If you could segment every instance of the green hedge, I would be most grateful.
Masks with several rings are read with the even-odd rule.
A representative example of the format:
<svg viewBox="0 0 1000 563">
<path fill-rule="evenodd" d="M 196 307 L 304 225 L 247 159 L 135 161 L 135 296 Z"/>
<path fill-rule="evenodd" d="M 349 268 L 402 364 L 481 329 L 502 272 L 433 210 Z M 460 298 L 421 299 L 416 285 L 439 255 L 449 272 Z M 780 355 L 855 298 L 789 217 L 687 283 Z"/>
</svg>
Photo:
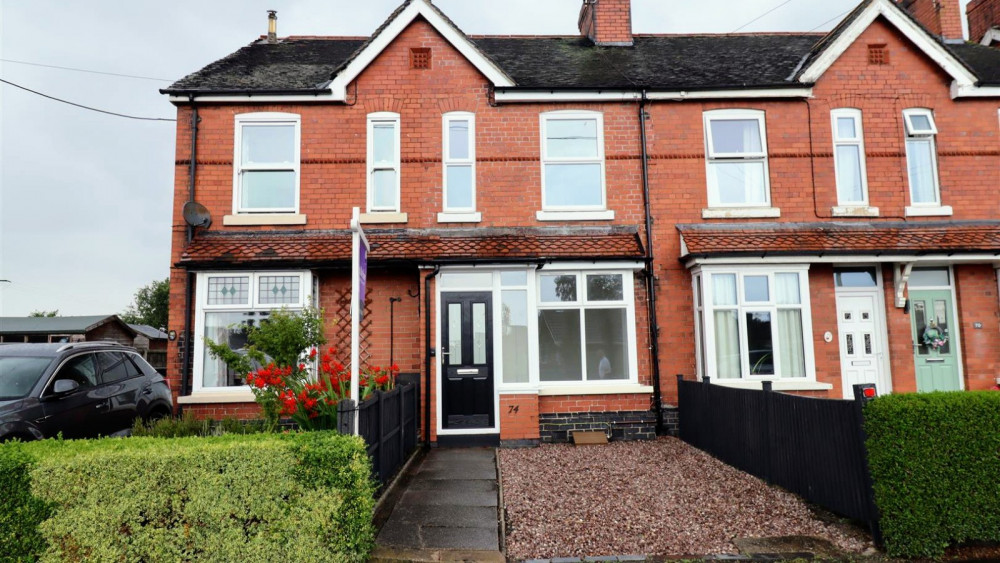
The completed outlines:
<svg viewBox="0 0 1000 563">
<path fill-rule="evenodd" d="M 0 498 L 5 503 L 0 518 L 0 545 L 16 547 L 9 555 L 19 560 L 92 561 L 364 561 L 375 542 L 372 520 L 374 485 L 370 477 L 370 465 L 361 439 L 328 432 L 313 433 L 234 435 L 206 438 L 141 438 L 63 441 L 54 440 L 0 446 Z"/>
<path fill-rule="evenodd" d="M 985 391 L 891 395 L 880 397 L 865 406 L 865 428 L 868 435 L 867 446 L 877 505 L 881 513 L 880 523 L 888 553 L 894 556 L 919 557 L 939 557 L 948 545 L 972 541 L 1000 541 L 1000 392 Z"/>
</svg>

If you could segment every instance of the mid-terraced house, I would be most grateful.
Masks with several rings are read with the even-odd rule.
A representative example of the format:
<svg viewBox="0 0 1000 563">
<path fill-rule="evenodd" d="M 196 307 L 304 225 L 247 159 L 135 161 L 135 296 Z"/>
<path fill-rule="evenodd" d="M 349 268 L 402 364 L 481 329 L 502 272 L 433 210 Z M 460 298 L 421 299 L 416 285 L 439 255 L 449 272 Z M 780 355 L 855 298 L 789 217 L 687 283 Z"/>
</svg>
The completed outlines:
<svg viewBox="0 0 1000 563">
<path fill-rule="evenodd" d="M 975 42 L 963 41 L 960 0 L 864 0 L 829 33 L 760 33 L 717 35 L 633 35 L 630 0 L 581 0 L 578 36 L 467 36 L 429 0 L 407 0 L 369 37 L 263 37 L 163 89 L 178 110 L 170 328 L 180 336 L 170 347 L 170 379 L 179 406 L 202 415 L 252 415 L 257 409 L 243 378 L 205 354 L 204 337 L 239 345 L 241 323 L 257 323 L 276 308 L 322 307 L 329 339 L 347 353 L 349 320 L 352 208 L 359 207 L 370 250 L 362 362 L 383 365 L 392 362 L 420 378 L 428 442 L 529 444 L 567 438 L 567 429 L 609 429 L 620 438 L 648 437 L 676 423 L 677 373 L 735 387 L 758 388 L 767 380 L 778 390 L 836 398 L 850 396 L 851 383 L 874 382 L 881 393 L 988 388 L 1000 373 L 1000 311 L 996 270 L 1000 261 L 1000 50 L 992 48 L 1000 1 L 974 1 L 969 6 Z M 181 211 L 190 200 L 205 206 L 212 224 L 199 215 L 186 227 Z"/>
</svg>

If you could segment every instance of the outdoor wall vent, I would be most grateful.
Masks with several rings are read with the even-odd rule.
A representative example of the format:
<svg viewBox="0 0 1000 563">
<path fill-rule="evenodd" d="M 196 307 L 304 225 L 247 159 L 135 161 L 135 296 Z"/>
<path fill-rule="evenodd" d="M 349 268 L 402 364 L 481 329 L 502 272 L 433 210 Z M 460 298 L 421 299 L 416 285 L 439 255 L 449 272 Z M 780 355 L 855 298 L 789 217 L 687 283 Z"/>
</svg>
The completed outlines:
<svg viewBox="0 0 1000 563">
<path fill-rule="evenodd" d="M 410 69 L 431 69 L 431 48 L 410 48 Z"/>
<path fill-rule="evenodd" d="M 885 65 L 889 64 L 889 54 L 887 45 L 883 44 L 868 44 L 868 64 L 873 65 Z"/>
</svg>

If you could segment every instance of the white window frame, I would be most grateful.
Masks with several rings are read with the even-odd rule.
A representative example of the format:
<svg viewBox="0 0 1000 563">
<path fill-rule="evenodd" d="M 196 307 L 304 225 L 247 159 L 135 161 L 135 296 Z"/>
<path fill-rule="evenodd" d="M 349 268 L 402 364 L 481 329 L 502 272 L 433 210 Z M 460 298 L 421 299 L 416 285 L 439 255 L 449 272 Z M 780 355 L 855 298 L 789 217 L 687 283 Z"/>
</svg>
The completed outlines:
<svg viewBox="0 0 1000 563">
<path fill-rule="evenodd" d="M 696 327 L 704 332 L 696 335 L 699 377 L 711 376 L 714 383 L 720 383 L 774 381 L 788 384 L 792 388 L 803 383 L 808 387 L 816 384 L 815 357 L 812 336 L 812 322 L 808 265 L 795 265 L 774 264 L 757 266 L 703 265 L 693 270 L 693 276 L 701 280 L 702 293 L 695 302 Z M 772 321 L 772 340 L 775 370 L 775 375 L 750 375 L 746 320 L 746 312 L 770 312 L 775 320 L 779 309 L 801 309 L 805 377 L 782 377 L 780 346 L 777 323 Z M 714 313 L 716 309 L 737 310 L 740 351 L 740 378 L 721 378 L 717 376 L 717 369 Z M 775 274 L 795 274 L 799 276 L 800 303 L 796 305 L 776 304 Z M 737 303 L 733 305 L 714 306 L 713 284 L 711 275 L 724 275 L 731 274 L 736 276 L 737 290 Z M 745 297 L 745 287 L 744 280 L 745 276 L 768 276 L 769 300 L 765 302 L 746 302 Z M 697 283 L 692 283 L 692 289 L 697 288 Z"/>
<path fill-rule="evenodd" d="M 533 365 L 529 365 L 532 381 L 537 382 L 538 388 L 554 388 L 570 386 L 606 386 L 638 384 L 636 335 L 634 285 L 633 272 L 628 270 L 558 270 L 554 268 L 546 268 L 535 273 L 535 297 L 533 310 L 529 299 L 529 323 L 534 322 L 536 326 L 533 332 L 535 340 L 534 346 L 538 347 L 538 312 L 545 310 L 579 310 L 580 320 L 581 348 L 581 365 L 583 369 L 580 380 L 554 381 L 540 381 L 540 352 L 536 355 Z M 586 379 L 586 310 L 615 309 L 625 309 L 626 344 L 629 355 L 627 366 L 628 373 L 626 378 L 610 380 Z M 573 302 L 542 302 L 540 277 L 547 274 L 575 275 L 577 286 L 577 300 Z M 619 301 L 590 301 L 587 296 L 586 275 L 621 275 L 623 284 L 623 299 Z"/>
<path fill-rule="evenodd" d="M 831 111 L 831 121 L 834 151 L 833 151 L 835 178 L 837 191 L 838 205 L 848 207 L 856 207 L 867 206 L 869 202 L 865 146 L 864 145 L 864 134 L 862 126 L 862 110 L 853 108 L 839 108 Z M 838 153 L 837 148 L 841 146 L 856 146 L 859 154 L 859 164 L 861 183 L 862 199 L 857 201 L 850 201 L 841 199 L 841 180 L 839 173 Z M 843 138 L 839 137 L 838 119 L 849 118 L 853 120 L 856 134 L 855 138 Z"/>
<path fill-rule="evenodd" d="M 476 143 L 475 130 L 475 114 L 468 112 L 451 112 L 443 114 L 442 171 L 442 209 L 445 214 L 465 214 L 474 213 L 477 207 L 476 196 L 476 158 L 475 147 Z M 471 207 L 448 207 L 448 169 L 452 166 L 468 167 L 471 171 Z M 450 123 L 462 121 L 468 122 L 469 139 L 468 158 L 462 159 L 454 159 L 450 157 Z"/>
<path fill-rule="evenodd" d="M 311 271 L 214 271 L 197 273 L 195 286 L 196 302 L 194 335 L 192 344 L 194 348 L 192 372 L 192 394 L 208 393 L 249 395 L 249 386 L 204 387 L 203 383 L 204 373 L 204 363 L 207 352 L 204 342 L 207 313 L 224 312 L 267 312 L 283 309 L 291 311 L 299 311 L 305 308 L 313 299 L 314 286 Z M 247 303 L 239 304 L 208 304 L 208 288 L 209 280 L 214 277 L 248 277 L 250 286 Z M 299 276 L 299 302 L 282 304 L 261 304 L 260 299 L 259 282 L 261 277 L 272 276 Z M 248 400 L 253 401 L 252 396 L 248 396 Z"/>
<path fill-rule="evenodd" d="M 233 214 L 237 215 L 277 213 L 299 214 L 300 198 L 301 117 L 297 114 L 278 112 L 257 112 L 255 113 L 239 114 L 235 116 L 233 176 Z M 294 160 L 289 166 L 278 163 L 243 166 L 242 161 L 242 139 L 243 127 L 249 125 L 253 126 L 268 125 L 294 125 Z M 242 208 L 242 178 L 244 171 L 291 171 L 295 173 L 294 194 L 294 206 L 289 208 Z"/>
<path fill-rule="evenodd" d="M 602 211 L 607 209 L 606 169 L 605 161 L 604 130 L 603 113 L 595 111 L 573 110 L 560 110 L 540 113 L 541 171 L 542 197 L 542 211 L 575 212 Z M 582 205 L 560 206 L 547 204 L 545 167 L 549 164 L 600 164 L 601 202 L 597 205 Z M 549 121 L 572 121 L 575 120 L 592 120 L 596 121 L 597 139 L 597 155 L 593 157 L 550 157 L 547 153 L 547 125 Z"/>
<path fill-rule="evenodd" d="M 936 138 L 938 132 L 932 110 L 925 108 L 910 108 L 903 111 L 905 135 L 904 142 L 904 148 L 906 149 L 907 173 L 910 201 L 910 206 L 916 208 L 941 208 L 941 199 Z M 935 201 L 929 202 L 914 202 L 914 188 L 913 179 L 910 175 L 909 161 L 911 157 L 909 151 L 909 145 L 911 141 L 916 142 L 925 142 L 929 144 L 932 157 L 931 162 L 932 169 L 931 175 L 935 197 Z M 917 115 L 927 116 L 931 128 L 919 129 L 914 126 L 912 118 Z"/>
<path fill-rule="evenodd" d="M 401 135 L 400 114 L 392 112 L 375 112 L 367 115 L 367 212 L 372 213 L 388 212 L 399 213 L 401 209 L 401 149 L 400 145 Z M 393 123 L 395 134 L 395 149 L 394 162 L 388 167 L 382 166 L 376 167 L 374 160 L 374 124 Z M 375 207 L 374 202 L 374 183 L 373 179 L 375 170 L 391 170 L 396 171 L 395 200 L 395 206 Z"/>
<path fill-rule="evenodd" d="M 703 124 L 705 140 L 706 160 L 706 182 L 708 186 L 708 208 L 764 208 L 771 207 L 771 202 L 766 124 L 766 116 L 764 110 L 738 109 L 717 109 L 703 112 Z M 724 204 L 720 202 L 718 187 L 712 183 L 711 167 L 718 162 L 740 162 L 763 162 L 764 190 L 764 202 L 744 202 L 737 204 Z M 761 144 L 761 153 L 727 153 L 715 151 L 711 128 L 711 121 L 744 120 L 757 120 Z"/>
</svg>

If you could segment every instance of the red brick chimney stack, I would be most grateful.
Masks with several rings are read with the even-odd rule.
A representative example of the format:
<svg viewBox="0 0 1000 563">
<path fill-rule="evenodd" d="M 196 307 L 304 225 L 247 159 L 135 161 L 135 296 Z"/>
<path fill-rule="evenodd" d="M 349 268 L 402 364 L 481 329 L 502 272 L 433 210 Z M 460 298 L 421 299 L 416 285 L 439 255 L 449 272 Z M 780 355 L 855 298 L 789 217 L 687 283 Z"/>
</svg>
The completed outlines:
<svg viewBox="0 0 1000 563">
<path fill-rule="evenodd" d="M 633 46 L 633 39 L 631 21 L 631 0 L 583 0 L 583 5 L 580 12 L 578 23 L 581 34 L 589 38 L 596 44 L 602 46 Z"/>
<path fill-rule="evenodd" d="M 909 12 L 932 33 L 946 39 L 963 40 L 961 0 L 896 0 L 900 5 Z"/>
<path fill-rule="evenodd" d="M 994 27 L 1000 27 L 1000 0 L 971 0 L 966 8 L 966 14 L 968 19 L 969 31 L 969 41 L 980 43 L 989 30 Z"/>
</svg>

